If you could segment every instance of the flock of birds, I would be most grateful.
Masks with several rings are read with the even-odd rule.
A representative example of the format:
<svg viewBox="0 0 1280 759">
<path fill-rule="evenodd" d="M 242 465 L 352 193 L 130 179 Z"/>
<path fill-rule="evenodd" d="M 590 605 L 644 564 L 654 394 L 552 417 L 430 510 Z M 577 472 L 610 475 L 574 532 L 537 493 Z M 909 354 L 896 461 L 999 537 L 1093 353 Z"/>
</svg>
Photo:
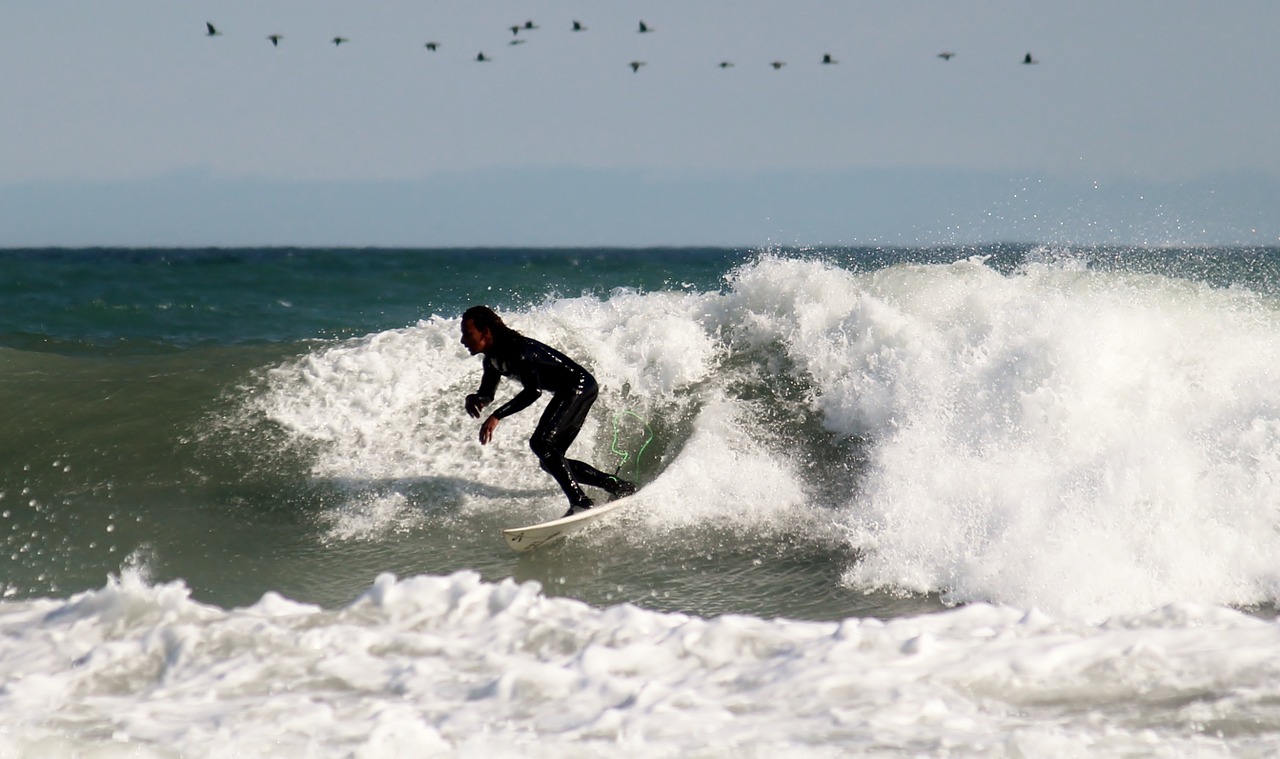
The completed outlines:
<svg viewBox="0 0 1280 759">
<path fill-rule="evenodd" d="M 527 39 L 521 35 L 541 28 L 530 19 L 522 24 L 514 24 L 508 28 L 513 36 L 508 45 L 523 45 Z M 206 22 L 206 36 L 211 37 L 221 36 L 222 32 L 211 22 Z M 643 34 L 653 33 L 654 29 L 640 19 L 636 33 Z M 574 19 L 569 30 L 576 33 L 587 31 L 588 27 Z M 833 65 L 839 62 L 829 53 L 823 55 L 819 62 L 823 65 Z M 278 47 L 284 35 L 274 33 L 266 36 L 272 45 Z M 639 60 L 633 60 L 628 64 L 633 72 L 638 72 L 647 62 Z M 954 51 L 944 51 L 935 56 L 947 62 L 957 55 Z M 1040 63 L 1028 51 L 1022 60 L 1023 65 L 1032 65 Z M 337 47 L 349 42 L 348 37 L 336 36 L 329 41 Z M 494 60 L 481 50 L 473 59 L 477 62 L 488 62 Z M 434 41 L 428 41 L 423 46 L 432 53 L 438 50 L 441 43 Z M 774 60 L 769 65 L 776 71 L 786 66 L 786 61 Z M 723 59 L 718 65 L 722 69 L 732 68 L 736 63 Z"/>
</svg>

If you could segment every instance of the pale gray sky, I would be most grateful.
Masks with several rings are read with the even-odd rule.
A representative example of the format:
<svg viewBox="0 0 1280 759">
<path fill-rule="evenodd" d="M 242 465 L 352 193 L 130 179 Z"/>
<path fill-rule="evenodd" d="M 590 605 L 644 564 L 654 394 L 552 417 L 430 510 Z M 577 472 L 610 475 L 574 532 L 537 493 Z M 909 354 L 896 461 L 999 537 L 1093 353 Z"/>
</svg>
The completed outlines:
<svg viewBox="0 0 1280 759">
<path fill-rule="evenodd" d="M 672 0 L 629 3 L 393 0 L 112 0 L 5 0 L 0 15 L 0 244 L 367 244 L 376 245 L 949 243 L 1009 239 L 1057 242 L 1280 243 L 1280 150 L 1277 146 L 1280 4 L 1272 0 L 1085 0 L 1069 3 L 956 1 Z M 528 20 L 541 27 L 514 35 L 507 28 Z M 205 37 L 206 20 L 223 33 Z M 638 34 L 641 18 L 655 31 Z"/>
</svg>

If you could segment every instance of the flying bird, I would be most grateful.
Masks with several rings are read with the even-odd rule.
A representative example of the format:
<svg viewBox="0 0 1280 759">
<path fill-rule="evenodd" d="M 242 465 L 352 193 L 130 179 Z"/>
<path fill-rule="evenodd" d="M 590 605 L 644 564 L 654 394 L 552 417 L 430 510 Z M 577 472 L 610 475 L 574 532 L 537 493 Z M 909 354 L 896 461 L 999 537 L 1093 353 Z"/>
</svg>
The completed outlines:
<svg viewBox="0 0 1280 759">
<path fill-rule="evenodd" d="M 725 69 L 733 67 L 734 63 L 727 61 L 723 61 L 718 64 L 721 69 Z"/>
<path fill-rule="evenodd" d="M 527 20 L 524 25 L 523 28 L 527 30 L 535 30 L 540 28 L 531 20 Z"/>
<path fill-rule="evenodd" d="M 653 31 L 642 19 L 639 23 L 638 33 L 648 33 Z"/>
<path fill-rule="evenodd" d="M 953 53 L 955 52 L 948 51 L 937 53 L 937 57 L 946 61 L 948 61 L 957 54 Z"/>
<path fill-rule="evenodd" d="M 632 61 L 629 65 L 634 73 L 638 71 L 641 66 L 646 65 L 644 61 Z"/>
<path fill-rule="evenodd" d="M 267 37 L 272 43 L 273 47 L 278 46 L 279 41 L 282 39 L 282 35 L 276 34 L 272 34 Z"/>
<path fill-rule="evenodd" d="M 438 49 L 439 43 L 435 42 L 428 42 L 424 45 L 427 50 L 434 52 Z"/>
<path fill-rule="evenodd" d="M 572 31 L 577 32 L 584 31 L 588 28 L 582 24 L 578 21 L 574 20 L 572 23 Z"/>
<path fill-rule="evenodd" d="M 479 52 L 474 60 L 477 62 L 488 62 L 492 60 L 492 59 L 486 56 L 483 52 Z"/>
<path fill-rule="evenodd" d="M 512 39 L 508 44 L 513 46 L 516 45 L 520 45 L 524 44 L 528 41 L 524 39 Z"/>
<path fill-rule="evenodd" d="M 207 31 L 205 36 L 220 36 L 221 32 L 215 28 L 213 24 L 209 22 L 206 22 Z"/>
<path fill-rule="evenodd" d="M 332 45 L 339 46 L 349 41 L 348 38 L 337 36 L 332 39 Z"/>
<path fill-rule="evenodd" d="M 821 63 L 825 65 L 835 64 L 839 63 L 829 54 L 824 54 Z"/>
<path fill-rule="evenodd" d="M 1034 65 L 1039 63 L 1039 61 L 1033 58 L 1031 53 L 1027 52 L 1022 62 L 1025 65 Z"/>
<path fill-rule="evenodd" d="M 776 70 L 780 70 L 786 63 L 782 61 L 773 61 L 770 65 Z"/>
<path fill-rule="evenodd" d="M 519 25 L 514 25 L 509 27 L 513 35 L 518 35 L 518 34 L 522 27 Z"/>
</svg>

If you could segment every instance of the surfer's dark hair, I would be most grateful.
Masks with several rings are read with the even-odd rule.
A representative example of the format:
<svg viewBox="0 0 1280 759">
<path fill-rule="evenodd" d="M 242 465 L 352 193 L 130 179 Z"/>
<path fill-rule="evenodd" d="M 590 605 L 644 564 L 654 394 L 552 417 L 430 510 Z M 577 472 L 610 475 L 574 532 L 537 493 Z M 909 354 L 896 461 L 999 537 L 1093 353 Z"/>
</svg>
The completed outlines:
<svg viewBox="0 0 1280 759">
<path fill-rule="evenodd" d="M 514 336 L 518 336 L 517 332 L 506 325 L 501 318 L 489 307 L 482 305 L 476 305 L 467 309 L 462 316 L 462 321 L 470 320 L 477 328 L 490 331 L 496 339 L 500 340 Z"/>
</svg>

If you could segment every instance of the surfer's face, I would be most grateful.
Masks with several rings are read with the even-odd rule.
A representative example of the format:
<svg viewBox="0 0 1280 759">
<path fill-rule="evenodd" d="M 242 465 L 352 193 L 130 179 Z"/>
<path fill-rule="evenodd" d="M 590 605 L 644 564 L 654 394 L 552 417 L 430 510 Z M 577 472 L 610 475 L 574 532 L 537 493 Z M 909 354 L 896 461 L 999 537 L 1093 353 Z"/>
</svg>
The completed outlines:
<svg viewBox="0 0 1280 759">
<path fill-rule="evenodd" d="M 493 340 L 491 331 L 479 329 L 471 319 L 462 320 L 461 330 L 462 334 L 461 342 L 469 351 L 473 355 L 486 351 L 491 345 Z"/>
</svg>

